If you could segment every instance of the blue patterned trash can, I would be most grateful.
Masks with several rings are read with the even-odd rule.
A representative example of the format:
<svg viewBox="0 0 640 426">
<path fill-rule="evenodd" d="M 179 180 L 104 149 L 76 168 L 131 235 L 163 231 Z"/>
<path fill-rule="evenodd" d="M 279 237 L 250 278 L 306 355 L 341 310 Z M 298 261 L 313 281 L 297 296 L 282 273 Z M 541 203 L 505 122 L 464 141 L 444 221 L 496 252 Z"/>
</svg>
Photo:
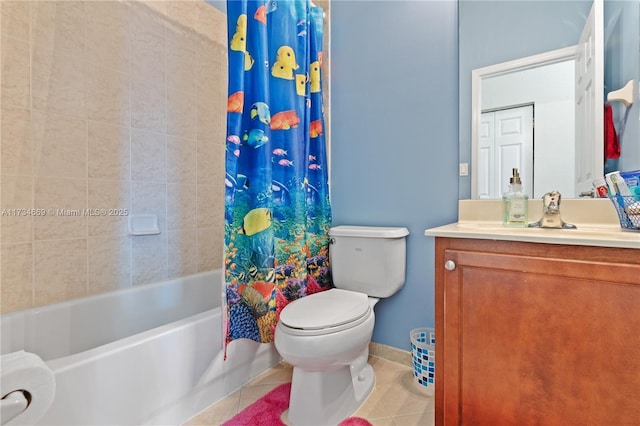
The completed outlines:
<svg viewBox="0 0 640 426">
<path fill-rule="evenodd" d="M 435 333 L 433 328 L 417 328 L 411 330 L 410 335 L 411 341 L 412 357 L 414 372 L 414 381 L 418 388 L 429 393 L 433 393 L 435 382 Z"/>
</svg>

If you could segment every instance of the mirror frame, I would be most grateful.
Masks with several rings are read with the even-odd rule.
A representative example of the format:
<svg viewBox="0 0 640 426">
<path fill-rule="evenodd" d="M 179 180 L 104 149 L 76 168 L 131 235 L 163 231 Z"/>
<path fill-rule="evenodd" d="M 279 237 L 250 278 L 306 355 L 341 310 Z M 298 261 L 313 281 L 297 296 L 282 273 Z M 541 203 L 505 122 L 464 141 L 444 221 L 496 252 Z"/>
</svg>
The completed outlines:
<svg viewBox="0 0 640 426">
<path fill-rule="evenodd" d="M 478 199 L 477 181 L 478 177 L 478 155 L 477 151 L 479 143 L 479 126 L 482 109 L 481 104 L 481 87 L 482 79 L 501 75 L 517 71 L 526 70 L 540 66 L 552 64 L 569 60 L 576 58 L 577 50 L 577 45 L 567 47 L 547 52 L 472 70 L 471 81 L 471 89 L 472 87 L 471 99 L 472 106 L 471 115 L 471 199 Z"/>
</svg>

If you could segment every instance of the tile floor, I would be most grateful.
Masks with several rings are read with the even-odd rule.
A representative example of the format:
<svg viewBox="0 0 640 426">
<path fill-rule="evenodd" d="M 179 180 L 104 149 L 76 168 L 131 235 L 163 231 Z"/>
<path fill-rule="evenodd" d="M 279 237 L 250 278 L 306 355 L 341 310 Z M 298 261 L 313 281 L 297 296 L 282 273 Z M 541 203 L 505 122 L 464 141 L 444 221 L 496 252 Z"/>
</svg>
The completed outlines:
<svg viewBox="0 0 640 426">
<path fill-rule="evenodd" d="M 371 355 L 369 361 L 376 373 L 376 386 L 368 398 L 354 415 L 366 419 L 375 426 L 434 426 L 434 401 L 433 396 L 428 395 L 417 388 L 413 381 L 412 367 L 406 366 Z M 280 384 L 291 381 L 292 367 L 282 362 L 251 381 L 242 388 L 202 412 L 185 423 L 184 426 L 211 426 L 218 425 L 229 419 L 268 392 Z"/>
</svg>

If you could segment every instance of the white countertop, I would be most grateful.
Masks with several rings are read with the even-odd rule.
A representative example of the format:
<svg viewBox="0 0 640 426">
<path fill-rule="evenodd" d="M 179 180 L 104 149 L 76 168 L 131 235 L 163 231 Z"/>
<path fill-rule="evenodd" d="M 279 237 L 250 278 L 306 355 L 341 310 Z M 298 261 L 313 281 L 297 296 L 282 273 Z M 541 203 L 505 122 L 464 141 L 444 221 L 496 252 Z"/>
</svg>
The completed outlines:
<svg viewBox="0 0 640 426">
<path fill-rule="evenodd" d="M 576 225 L 578 229 L 513 228 L 503 226 L 501 220 L 502 200 L 460 200 L 459 205 L 459 222 L 425 230 L 425 236 L 503 240 L 542 243 L 597 246 L 640 249 L 640 231 L 627 230 L 620 227 L 614 207 L 608 199 L 573 199 L 561 201 L 561 214 L 564 221 Z M 536 222 L 542 214 L 541 200 L 529 200 L 529 222 Z"/>
</svg>

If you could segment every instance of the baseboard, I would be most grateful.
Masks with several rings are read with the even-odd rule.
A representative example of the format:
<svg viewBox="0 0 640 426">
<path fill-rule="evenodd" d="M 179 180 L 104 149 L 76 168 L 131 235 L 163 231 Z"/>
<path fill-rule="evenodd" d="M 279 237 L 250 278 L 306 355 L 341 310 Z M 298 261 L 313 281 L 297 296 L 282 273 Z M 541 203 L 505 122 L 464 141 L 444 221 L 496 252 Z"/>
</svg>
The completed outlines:
<svg viewBox="0 0 640 426">
<path fill-rule="evenodd" d="M 370 342 L 369 347 L 369 354 L 375 356 L 394 362 L 411 367 L 412 365 L 412 356 L 410 352 L 406 351 L 390 346 L 374 342 Z"/>
</svg>

